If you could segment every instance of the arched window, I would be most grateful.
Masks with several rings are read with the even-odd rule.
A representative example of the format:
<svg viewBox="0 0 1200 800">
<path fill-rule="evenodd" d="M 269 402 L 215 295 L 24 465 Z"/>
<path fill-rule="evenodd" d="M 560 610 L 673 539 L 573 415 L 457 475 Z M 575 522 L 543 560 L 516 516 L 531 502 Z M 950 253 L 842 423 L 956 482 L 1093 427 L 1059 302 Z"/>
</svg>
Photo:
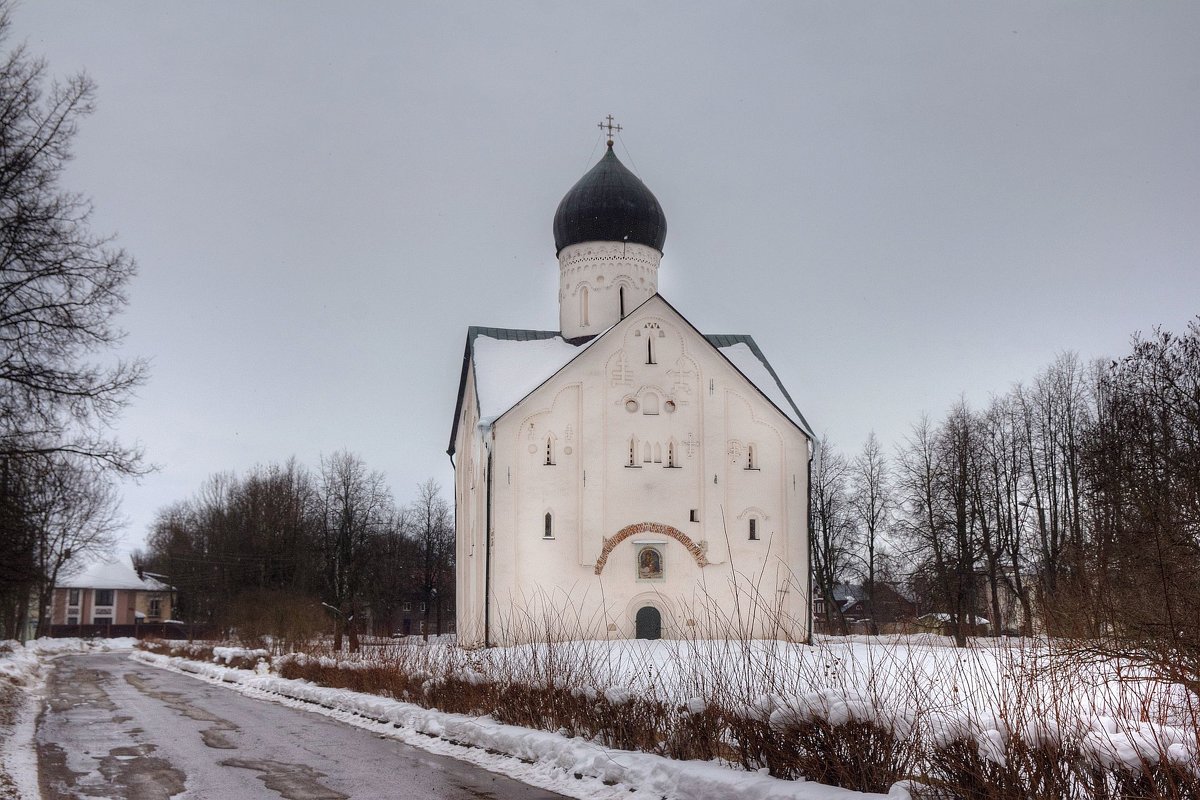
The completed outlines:
<svg viewBox="0 0 1200 800">
<path fill-rule="evenodd" d="M 656 365 L 654 349 L 654 339 L 652 335 L 648 335 L 647 338 L 647 364 Z"/>
<path fill-rule="evenodd" d="M 749 444 L 747 447 L 747 459 L 746 470 L 754 470 L 758 469 L 757 452 L 755 444 Z"/>
<path fill-rule="evenodd" d="M 646 442 L 643 446 L 643 461 L 646 463 L 651 463 L 652 459 L 652 450 L 650 442 Z"/>
<path fill-rule="evenodd" d="M 654 445 L 654 463 L 661 463 L 662 459 L 661 444 L 656 442 Z"/>
<path fill-rule="evenodd" d="M 619 318 L 622 319 L 625 317 L 625 295 L 624 286 L 619 286 Z"/>
<path fill-rule="evenodd" d="M 636 461 L 637 441 L 635 437 L 631 437 L 629 444 L 629 454 L 627 466 L 634 467 L 632 466 L 637 466 Z"/>
<path fill-rule="evenodd" d="M 556 456 L 554 442 L 554 438 L 552 435 L 547 437 L 545 448 L 545 456 L 544 465 L 554 465 Z"/>
<path fill-rule="evenodd" d="M 546 512 L 544 518 L 544 538 L 553 538 L 552 515 L 550 512 Z"/>
<path fill-rule="evenodd" d="M 580 288 L 580 314 L 581 326 L 589 326 L 589 291 L 587 285 Z"/>
<path fill-rule="evenodd" d="M 657 395 L 652 392 L 647 392 L 642 399 L 642 413 L 648 415 L 655 415 L 659 414 L 659 399 Z"/>
<path fill-rule="evenodd" d="M 675 454 L 675 445 L 673 440 L 669 440 L 667 447 L 667 467 L 672 468 L 676 467 Z"/>
</svg>

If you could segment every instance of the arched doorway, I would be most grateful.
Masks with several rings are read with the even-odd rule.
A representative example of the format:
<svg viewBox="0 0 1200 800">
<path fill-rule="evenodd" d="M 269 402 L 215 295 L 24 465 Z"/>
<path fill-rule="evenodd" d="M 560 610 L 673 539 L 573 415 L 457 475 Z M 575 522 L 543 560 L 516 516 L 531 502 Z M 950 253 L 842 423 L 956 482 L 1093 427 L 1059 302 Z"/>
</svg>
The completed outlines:
<svg viewBox="0 0 1200 800">
<path fill-rule="evenodd" d="M 635 619 L 636 638 L 653 640 L 661 638 L 661 615 L 658 609 L 652 606 L 644 606 L 637 611 Z"/>
</svg>

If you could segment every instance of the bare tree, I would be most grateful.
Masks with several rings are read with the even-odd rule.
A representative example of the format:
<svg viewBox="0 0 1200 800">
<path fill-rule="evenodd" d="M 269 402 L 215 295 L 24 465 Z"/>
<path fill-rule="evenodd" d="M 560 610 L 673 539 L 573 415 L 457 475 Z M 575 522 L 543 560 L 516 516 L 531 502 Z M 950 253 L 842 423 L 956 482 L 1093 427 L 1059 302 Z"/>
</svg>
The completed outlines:
<svg viewBox="0 0 1200 800">
<path fill-rule="evenodd" d="M 416 541 L 420 566 L 421 588 L 424 606 L 424 623 L 423 637 L 427 639 L 431 612 L 436 612 L 437 632 L 442 633 L 442 606 L 451 593 L 454 575 L 454 527 L 449 506 L 441 494 L 441 488 L 435 480 L 431 479 L 419 486 L 417 499 L 408 508 L 409 528 Z"/>
<path fill-rule="evenodd" d="M 889 466 L 873 430 L 850 468 L 851 492 L 849 498 L 849 505 L 855 520 L 864 592 L 864 605 L 873 625 L 878 626 L 878 611 L 874 603 L 875 589 L 880 567 L 882 538 L 887 528 L 891 507 Z"/>
<path fill-rule="evenodd" d="M 813 472 L 812 568 L 815 581 L 824 601 L 824 621 L 826 630 L 833 630 L 835 626 L 839 632 L 845 633 L 845 620 L 834 596 L 834 588 L 846 575 L 852 560 L 853 528 L 847 490 L 849 468 L 845 459 L 824 435 L 817 450 Z"/>
<path fill-rule="evenodd" d="M 315 500 L 319 524 L 319 537 L 328 607 L 335 613 L 335 648 L 341 650 L 343 634 L 348 632 L 350 651 L 357 651 L 359 646 L 358 634 L 365 576 L 371 551 L 370 543 L 390 525 L 395 515 L 393 500 L 381 472 L 368 470 L 361 458 L 345 451 L 340 451 L 322 461 Z"/>
<path fill-rule="evenodd" d="M 32 501 L 30 518 L 36 541 L 38 564 L 38 635 L 46 635 L 50 623 L 49 614 L 54 588 L 62 570 L 91 556 L 110 552 L 115 545 L 116 534 L 123 522 L 117 511 L 119 503 L 114 487 L 106 474 L 85 462 L 61 457 L 56 459 L 39 475 Z"/>
<path fill-rule="evenodd" d="M 92 208 L 85 198 L 60 188 L 59 181 L 81 118 L 93 110 L 94 84 L 82 73 L 46 87 L 46 65 L 17 45 L 0 65 L 0 412 L 0 451 L 15 456 L 71 453 L 126 474 L 141 469 L 139 452 L 105 437 L 105 430 L 146 375 L 143 361 L 96 363 L 95 356 L 108 353 L 124 337 L 113 321 L 126 304 L 125 288 L 135 273 L 134 261 L 107 238 L 93 234 L 88 226 Z M 7 39 L 10 23 L 7 4 L 0 4 L 0 43 Z"/>
<path fill-rule="evenodd" d="M 94 84 L 82 73 L 48 84 L 46 63 L 29 55 L 23 46 L 14 46 L 0 58 L 0 460 L 0 502 L 5 569 L 0 570 L 0 616 L 8 626 L 19 626 L 27 618 L 30 593 L 41 594 L 49 577 L 39 570 L 55 560 L 40 551 L 35 492 L 43 489 L 34 476 L 54 473 L 67 457 L 122 475 L 144 471 L 139 450 L 119 443 L 110 436 L 110 426 L 146 375 L 145 362 L 112 360 L 111 352 L 124 336 L 113 320 L 126 304 L 125 288 L 135 273 L 134 261 L 108 239 L 90 230 L 91 204 L 82 196 L 65 190 L 59 184 L 80 119 L 93 111 Z M 0 45 L 7 45 L 11 24 L 8 3 L 0 0 Z M 85 494 L 69 493 L 86 504 Z"/>
</svg>

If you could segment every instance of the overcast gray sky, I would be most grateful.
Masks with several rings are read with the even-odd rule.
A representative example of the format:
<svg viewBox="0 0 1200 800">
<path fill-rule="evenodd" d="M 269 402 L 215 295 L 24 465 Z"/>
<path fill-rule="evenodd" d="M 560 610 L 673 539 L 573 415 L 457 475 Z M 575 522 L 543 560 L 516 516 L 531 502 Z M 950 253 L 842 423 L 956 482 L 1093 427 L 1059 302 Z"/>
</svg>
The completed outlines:
<svg viewBox="0 0 1200 800">
<path fill-rule="evenodd" d="M 890 448 L 924 411 L 938 418 L 962 394 L 975 405 L 1033 375 L 1064 349 L 1088 358 L 1121 354 L 1136 330 L 1181 329 L 1200 309 L 1200 4 L 1183 2 L 921 2 L 287 3 L 26 2 L 14 12 L 14 38 L 48 59 L 53 75 L 85 70 L 99 83 L 98 110 L 83 124 L 65 185 L 94 198 L 96 230 L 115 233 L 141 265 L 125 316 L 128 352 L 152 358 L 152 377 L 119 426 L 162 470 L 125 490 L 126 546 L 139 546 L 156 509 L 193 493 L 208 474 L 296 457 L 306 464 L 346 447 L 386 474 L 401 503 L 428 477 L 452 483 L 446 447 L 468 324 L 557 329 L 557 270 L 550 222 L 560 198 L 600 154 L 597 121 L 610 112 L 626 127 L 616 152 L 657 194 L 669 222 L 659 290 L 703 331 L 752 333 L 813 425 L 852 452 L 873 427 Z"/>
</svg>

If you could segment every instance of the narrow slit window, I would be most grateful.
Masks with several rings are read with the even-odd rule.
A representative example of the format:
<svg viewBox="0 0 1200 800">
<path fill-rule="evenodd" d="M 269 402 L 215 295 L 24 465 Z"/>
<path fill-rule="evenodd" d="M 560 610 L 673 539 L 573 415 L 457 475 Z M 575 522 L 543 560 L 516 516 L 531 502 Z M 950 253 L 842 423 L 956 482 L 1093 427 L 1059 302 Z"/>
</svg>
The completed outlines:
<svg viewBox="0 0 1200 800">
<path fill-rule="evenodd" d="M 675 459 L 675 447 L 673 441 L 669 441 L 667 447 L 667 466 L 672 468 L 676 466 Z"/>
<path fill-rule="evenodd" d="M 752 517 L 749 520 L 749 540 L 758 540 L 758 533 L 757 520 Z"/>
<path fill-rule="evenodd" d="M 544 538 L 548 539 L 553 537 L 552 516 L 550 512 L 547 512 L 544 516 Z"/>
<path fill-rule="evenodd" d="M 625 295 L 624 286 L 619 286 L 619 316 L 622 320 L 625 316 Z"/>
<path fill-rule="evenodd" d="M 654 338 L 651 336 L 647 336 L 647 363 L 652 365 L 656 363 L 654 349 Z"/>
<path fill-rule="evenodd" d="M 746 469 L 753 470 L 758 468 L 756 448 L 754 444 L 749 444 L 747 450 L 747 464 Z"/>
<path fill-rule="evenodd" d="M 547 438 L 545 448 L 545 458 L 544 465 L 555 465 L 555 452 L 553 435 Z"/>
<path fill-rule="evenodd" d="M 689 515 L 689 522 L 698 522 L 699 520 L 698 509 L 691 509 Z"/>
<path fill-rule="evenodd" d="M 588 287 L 583 286 L 580 291 L 580 299 L 581 309 L 580 313 L 581 321 L 581 325 L 585 327 L 589 325 L 589 292 Z"/>
<path fill-rule="evenodd" d="M 646 463 L 651 463 L 652 459 L 652 448 L 650 443 L 646 442 L 643 446 L 643 461 Z"/>
<path fill-rule="evenodd" d="M 631 438 L 629 445 L 629 451 L 628 466 L 636 466 L 636 455 L 637 445 L 636 438 Z"/>
<path fill-rule="evenodd" d="M 661 443 L 654 443 L 654 463 L 662 463 Z"/>
</svg>

